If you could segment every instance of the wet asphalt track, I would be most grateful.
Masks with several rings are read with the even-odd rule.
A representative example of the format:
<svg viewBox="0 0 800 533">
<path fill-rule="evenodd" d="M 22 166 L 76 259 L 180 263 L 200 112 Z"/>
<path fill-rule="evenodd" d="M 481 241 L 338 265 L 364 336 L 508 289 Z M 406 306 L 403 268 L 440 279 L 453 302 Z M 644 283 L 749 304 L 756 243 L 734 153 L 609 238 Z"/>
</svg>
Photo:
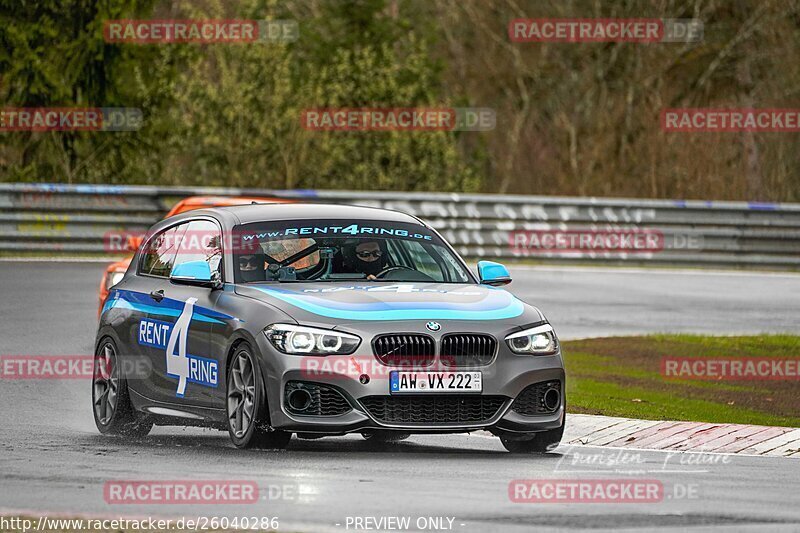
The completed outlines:
<svg viewBox="0 0 800 533">
<path fill-rule="evenodd" d="M 0 382 L 0 510 L 117 516 L 278 516 L 281 531 L 346 531 L 347 517 L 409 516 L 413 526 L 420 517 L 452 517 L 454 531 L 472 532 L 565 529 L 620 530 L 697 530 L 722 528 L 740 531 L 800 531 L 800 461 L 779 458 L 731 457 L 721 464 L 685 464 L 660 452 L 640 452 L 634 467 L 575 464 L 583 456 L 600 453 L 608 459 L 614 451 L 587 447 L 563 448 L 545 458 L 507 455 L 496 439 L 479 436 L 420 436 L 376 452 L 357 436 L 307 441 L 294 439 L 288 450 L 277 452 L 237 451 L 222 432 L 158 427 L 148 439 L 130 442 L 100 437 L 93 428 L 88 383 L 77 381 L 4 381 Z M 791 274 L 719 273 L 663 270 L 638 271 L 547 267 L 538 269 L 512 268 L 514 293 L 543 309 L 563 338 L 662 331 L 721 333 L 800 332 L 800 276 Z M 95 323 L 96 291 L 103 265 L 95 263 L 60 264 L 0 262 L 0 354 L 91 354 Z M 237 506 L 107 505 L 103 498 L 103 484 L 110 480 L 169 480 L 190 479 L 243 479 L 256 481 L 264 498 L 258 504 Z M 509 481 L 521 478 L 566 478 L 654 478 L 665 485 L 665 499 L 657 503 L 617 504 L 517 504 L 508 500 Z M 268 499 L 280 487 L 286 497 Z"/>
</svg>

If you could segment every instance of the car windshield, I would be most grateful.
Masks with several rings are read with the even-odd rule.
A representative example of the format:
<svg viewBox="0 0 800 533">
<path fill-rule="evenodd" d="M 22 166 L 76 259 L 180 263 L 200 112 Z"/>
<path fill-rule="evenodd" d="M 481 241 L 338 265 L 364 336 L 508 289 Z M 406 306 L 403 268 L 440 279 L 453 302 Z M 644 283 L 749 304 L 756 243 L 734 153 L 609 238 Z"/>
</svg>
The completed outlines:
<svg viewBox="0 0 800 533">
<path fill-rule="evenodd" d="M 353 280 L 411 282 L 467 283 L 473 281 L 462 262 L 438 236 L 422 225 L 406 223 L 368 220 L 293 220 L 287 221 L 250 223 L 235 227 L 234 266 L 236 283 L 316 281 L 323 282 Z"/>
</svg>

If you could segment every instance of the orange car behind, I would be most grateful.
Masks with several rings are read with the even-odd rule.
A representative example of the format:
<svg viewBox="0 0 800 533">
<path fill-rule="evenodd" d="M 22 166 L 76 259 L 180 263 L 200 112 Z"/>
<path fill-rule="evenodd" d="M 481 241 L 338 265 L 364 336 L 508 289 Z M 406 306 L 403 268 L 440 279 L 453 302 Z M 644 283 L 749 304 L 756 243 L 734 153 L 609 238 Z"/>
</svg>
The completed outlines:
<svg viewBox="0 0 800 533">
<path fill-rule="evenodd" d="M 260 203 L 286 203 L 290 201 L 276 198 L 207 196 L 195 196 L 185 198 L 174 205 L 170 211 L 166 214 L 165 218 L 196 209 L 211 207 L 221 207 L 248 204 L 255 202 Z M 133 257 L 132 253 L 139 247 L 143 238 L 143 236 L 128 236 L 126 240 L 126 249 L 130 251 L 132 255 L 108 265 L 102 277 L 99 289 L 99 298 L 98 317 L 109 293 L 109 289 L 121 280 L 128 268 Z"/>
</svg>

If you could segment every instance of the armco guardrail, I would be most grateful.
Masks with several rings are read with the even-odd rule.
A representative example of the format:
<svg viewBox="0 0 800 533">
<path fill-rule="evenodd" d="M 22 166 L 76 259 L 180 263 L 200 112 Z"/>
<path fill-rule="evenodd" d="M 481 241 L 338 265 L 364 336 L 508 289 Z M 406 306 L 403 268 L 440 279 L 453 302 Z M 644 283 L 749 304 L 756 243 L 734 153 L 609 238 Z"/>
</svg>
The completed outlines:
<svg viewBox="0 0 800 533">
<path fill-rule="evenodd" d="M 194 195 L 213 196 L 248 195 L 330 203 L 345 203 L 397 209 L 420 217 L 439 230 L 463 255 L 473 258 L 527 258 L 539 261 L 580 262 L 612 262 L 800 268 L 800 204 L 782 204 L 496 195 L 248 189 L 38 184 L 0 184 L 0 251 L 7 255 L 35 252 L 59 254 L 105 254 L 104 238 L 111 232 L 147 230 L 180 198 Z M 546 239 L 571 233 L 593 236 L 624 235 L 635 231 L 658 235 L 658 247 L 642 251 L 623 251 L 590 245 L 570 250 L 546 245 Z"/>
</svg>

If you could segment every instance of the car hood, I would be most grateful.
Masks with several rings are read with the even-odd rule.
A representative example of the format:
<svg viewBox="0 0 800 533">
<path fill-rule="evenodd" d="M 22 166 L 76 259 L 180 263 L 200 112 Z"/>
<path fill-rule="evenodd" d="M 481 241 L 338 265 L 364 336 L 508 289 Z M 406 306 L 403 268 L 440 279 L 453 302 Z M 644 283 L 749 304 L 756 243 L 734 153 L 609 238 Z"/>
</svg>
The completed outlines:
<svg viewBox="0 0 800 533">
<path fill-rule="evenodd" d="M 391 283 L 355 283 L 357 284 L 324 283 L 283 283 L 236 285 L 237 293 L 262 300 L 280 309 L 302 324 L 333 326 L 351 323 L 421 321 L 489 321 L 506 320 L 519 324 L 531 323 L 544 319 L 539 311 L 519 300 L 509 292 L 498 288 L 475 284 Z"/>
</svg>

